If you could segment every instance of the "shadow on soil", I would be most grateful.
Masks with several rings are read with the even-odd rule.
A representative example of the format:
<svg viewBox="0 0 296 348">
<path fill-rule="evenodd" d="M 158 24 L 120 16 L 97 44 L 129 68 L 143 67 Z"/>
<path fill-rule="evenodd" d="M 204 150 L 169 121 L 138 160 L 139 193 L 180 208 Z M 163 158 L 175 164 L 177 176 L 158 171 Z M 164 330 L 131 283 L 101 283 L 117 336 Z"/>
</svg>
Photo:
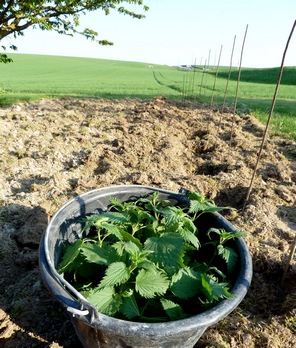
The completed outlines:
<svg viewBox="0 0 296 348">
<path fill-rule="evenodd" d="M 48 217 L 45 210 L 39 206 L 32 208 L 14 204 L 0 208 L 0 272 L 1 276 L 0 285 L 1 290 L 0 297 L 0 324 L 0 348 L 6 348 L 49 347 L 49 342 L 56 342 L 66 348 L 82 348 L 71 322 L 44 285 L 39 271 L 38 254 L 39 242 L 48 222 Z"/>
</svg>

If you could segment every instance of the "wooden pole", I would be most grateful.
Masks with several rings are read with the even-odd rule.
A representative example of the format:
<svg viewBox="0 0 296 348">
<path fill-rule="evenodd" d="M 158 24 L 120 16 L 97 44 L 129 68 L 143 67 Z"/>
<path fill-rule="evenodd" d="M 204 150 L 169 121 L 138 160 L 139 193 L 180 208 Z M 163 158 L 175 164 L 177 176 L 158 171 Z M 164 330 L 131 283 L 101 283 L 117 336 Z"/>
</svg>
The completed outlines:
<svg viewBox="0 0 296 348">
<path fill-rule="evenodd" d="M 217 80 L 218 73 L 220 62 L 222 51 L 223 45 L 221 45 L 218 61 L 216 69 L 216 73 L 215 75 L 213 87 L 212 91 L 211 102 L 210 106 L 212 107 L 213 105 L 213 100 L 214 92 L 216 84 L 216 80 Z"/>
<path fill-rule="evenodd" d="M 296 233 L 294 239 L 294 240 L 291 246 L 289 256 L 285 266 L 283 275 L 281 283 L 282 286 L 283 284 L 288 270 L 291 260 L 292 260 L 295 253 L 296 247 Z"/>
<path fill-rule="evenodd" d="M 230 61 L 230 66 L 229 70 L 228 77 L 226 85 L 224 94 L 224 98 L 222 106 L 221 113 L 222 114 L 224 110 L 225 104 L 228 88 L 230 78 L 232 69 L 232 63 L 234 50 L 236 38 L 236 34 L 234 37 L 234 38 L 232 50 Z M 221 123 L 221 119 L 220 117 L 220 121 Z"/>
<path fill-rule="evenodd" d="M 234 129 L 234 125 L 236 109 L 238 96 L 238 89 L 240 80 L 241 72 L 242 59 L 243 55 L 244 47 L 247 33 L 248 29 L 248 25 L 247 24 L 246 28 L 243 41 L 241 52 L 239 67 L 237 84 L 236 89 L 235 101 L 234 106 L 232 122 L 230 137 L 230 148 L 232 145 L 232 141 Z"/>
<path fill-rule="evenodd" d="M 280 83 L 283 71 L 285 58 L 288 47 L 296 25 L 296 20 L 295 20 L 286 45 L 283 55 L 281 65 L 277 82 L 273 98 L 272 103 L 269 114 L 265 129 L 263 136 L 262 141 L 255 166 L 251 180 L 247 194 L 244 204 L 243 209 L 244 212 L 247 203 L 248 203 L 252 189 L 257 170 L 258 166 L 266 139 L 267 137 L 268 130 L 270 123 L 275 104 L 278 90 Z"/>
</svg>

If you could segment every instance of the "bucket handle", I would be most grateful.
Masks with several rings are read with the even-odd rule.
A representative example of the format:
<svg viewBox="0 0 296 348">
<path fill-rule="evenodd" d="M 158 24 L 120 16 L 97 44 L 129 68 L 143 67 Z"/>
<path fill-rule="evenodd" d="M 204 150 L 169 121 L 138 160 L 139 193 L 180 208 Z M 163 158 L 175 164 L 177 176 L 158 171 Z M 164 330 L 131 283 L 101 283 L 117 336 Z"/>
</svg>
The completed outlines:
<svg viewBox="0 0 296 348">
<path fill-rule="evenodd" d="M 71 307 L 68 306 L 67 309 L 67 311 L 71 313 L 72 314 L 74 315 L 72 316 L 85 316 L 89 314 L 89 310 L 85 309 L 86 310 L 81 310 Z"/>
</svg>

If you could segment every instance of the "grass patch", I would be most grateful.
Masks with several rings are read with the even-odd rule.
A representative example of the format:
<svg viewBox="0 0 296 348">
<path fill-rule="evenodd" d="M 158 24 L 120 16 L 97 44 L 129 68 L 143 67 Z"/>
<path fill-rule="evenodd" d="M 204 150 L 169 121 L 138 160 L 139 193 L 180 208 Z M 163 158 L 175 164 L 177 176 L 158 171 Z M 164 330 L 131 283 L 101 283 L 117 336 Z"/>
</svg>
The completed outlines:
<svg viewBox="0 0 296 348">
<path fill-rule="evenodd" d="M 150 99 L 158 95 L 179 100 L 186 98 L 199 102 L 210 103 L 213 96 L 213 103 L 218 105 L 223 103 L 229 68 L 225 67 L 220 68 L 214 91 L 213 90 L 215 70 L 212 66 L 206 73 L 199 69 L 194 72 L 181 70 L 163 65 L 150 65 L 146 63 L 127 62 L 88 58 L 11 54 L 14 63 L 5 65 L 0 63 L 0 106 L 7 106 L 20 101 L 28 101 L 43 98 L 61 97 L 116 98 L 131 98 Z M 239 87 L 237 108 L 238 112 L 251 112 L 262 121 L 265 122 L 269 112 L 280 68 L 260 69 L 242 68 Z M 296 81 L 296 67 L 285 67 L 279 89 L 272 122 L 273 129 L 276 134 L 287 134 L 295 139 Z M 238 70 L 233 67 L 226 100 L 227 105 L 233 106 L 237 86 Z"/>
</svg>

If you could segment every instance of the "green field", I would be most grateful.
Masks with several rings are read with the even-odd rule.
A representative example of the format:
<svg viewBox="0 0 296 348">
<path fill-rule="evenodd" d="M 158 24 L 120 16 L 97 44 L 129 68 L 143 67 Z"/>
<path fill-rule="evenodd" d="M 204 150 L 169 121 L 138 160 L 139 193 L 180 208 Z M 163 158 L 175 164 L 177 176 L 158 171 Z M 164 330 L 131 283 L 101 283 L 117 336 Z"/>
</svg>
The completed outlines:
<svg viewBox="0 0 296 348">
<path fill-rule="evenodd" d="M 181 100 L 187 99 L 192 101 L 210 103 L 213 96 L 213 104 L 222 104 L 224 100 L 228 106 L 233 106 L 236 93 L 238 73 L 237 68 L 233 68 L 229 82 L 227 96 L 225 92 L 229 68 L 223 67 L 219 68 L 218 78 L 213 92 L 215 68 L 210 69 L 206 73 L 199 69 L 195 71 L 186 71 L 163 65 L 150 65 L 146 63 L 140 63 L 84 58 L 34 55 L 10 54 L 15 63 L 5 65 L 0 63 L 0 106 L 9 105 L 18 101 L 32 100 L 44 97 L 61 97 L 65 96 L 78 97 L 107 98 L 135 98 L 148 99 L 158 95 Z M 262 69 L 243 68 L 241 72 L 238 94 L 237 108 L 238 112 L 250 112 L 264 122 L 268 116 L 280 68 Z M 296 67 L 285 67 L 278 94 L 272 121 L 274 132 L 279 134 L 287 133 L 296 140 Z"/>
</svg>

